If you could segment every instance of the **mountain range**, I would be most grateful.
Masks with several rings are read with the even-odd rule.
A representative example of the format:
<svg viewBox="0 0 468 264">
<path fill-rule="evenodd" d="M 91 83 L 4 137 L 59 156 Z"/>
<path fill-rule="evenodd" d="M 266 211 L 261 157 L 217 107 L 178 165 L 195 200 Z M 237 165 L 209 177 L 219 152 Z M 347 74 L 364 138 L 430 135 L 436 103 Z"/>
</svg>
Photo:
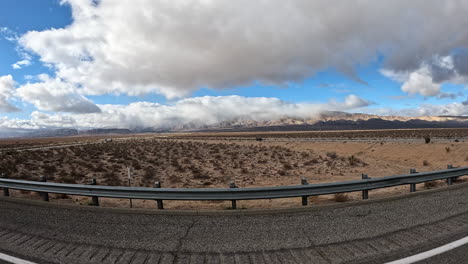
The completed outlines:
<svg viewBox="0 0 468 264">
<path fill-rule="evenodd" d="M 329 111 L 308 119 L 291 117 L 285 117 L 273 120 L 253 120 L 248 117 L 241 117 L 233 120 L 221 122 L 213 125 L 201 125 L 194 123 L 190 123 L 172 127 L 167 129 L 144 128 L 134 129 L 104 128 L 83 130 L 73 129 L 45 129 L 21 133 L 16 136 L 27 137 L 47 137 L 110 134 L 123 134 L 138 133 L 161 132 L 208 132 L 229 131 L 234 132 L 251 131 L 315 131 L 338 130 L 357 130 L 380 129 L 404 129 L 427 128 L 468 128 L 468 116 L 428 116 L 414 117 L 392 116 L 383 116 L 370 114 Z"/>
</svg>

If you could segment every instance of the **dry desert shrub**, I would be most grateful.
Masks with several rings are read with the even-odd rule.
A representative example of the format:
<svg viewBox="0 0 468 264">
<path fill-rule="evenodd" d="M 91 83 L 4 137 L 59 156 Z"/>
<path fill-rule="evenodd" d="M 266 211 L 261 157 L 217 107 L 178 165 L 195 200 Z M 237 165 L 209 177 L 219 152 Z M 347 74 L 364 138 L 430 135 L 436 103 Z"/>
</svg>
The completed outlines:
<svg viewBox="0 0 468 264">
<path fill-rule="evenodd" d="M 359 164 L 360 162 L 361 164 L 361 160 L 353 155 L 352 155 L 348 157 L 348 162 L 350 166 L 355 166 Z"/>
<path fill-rule="evenodd" d="M 143 183 L 144 181 L 145 185 L 147 185 L 152 182 L 155 181 L 155 172 L 153 167 L 151 166 L 149 166 L 144 169 L 143 179 Z"/>
<path fill-rule="evenodd" d="M 427 135 L 425 137 L 424 135 L 424 140 L 426 144 L 429 144 L 431 140 L 431 137 Z"/>
<path fill-rule="evenodd" d="M 334 197 L 333 200 L 337 202 L 346 202 L 350 200 L 349 196 L 345 193 L 336 193 L 335 195 L 334 193 Z"/>
<path fill-rule="evenodd" d="M 115 172 L 106 172 L 103 176 L 103 177 L 105 180 L 105 184 L 111 186 L 120 186 L 121 184 L 121 180 L 117 175 Z"/>
<path fill-rule="evenodd" d="M 431 189 L 437 187 L 438 183 L 435 181 L 431 181 L 427 182 L 424 182 L 424 187 L 427 189 Z"/>
<path fill-rule="evenodd" d="M 288 163 L 283 163 L 283 166 L 284 170 L 290 170 L 294 168 Z"/>
<path fill-rule="evenodd" d="M 305 162 L 304 161 L 304 165 L 309 166 L 315 165 L 315 164 L 319 163 L 319 159 L 315 158 L 309 160 Z"/>
</svg>

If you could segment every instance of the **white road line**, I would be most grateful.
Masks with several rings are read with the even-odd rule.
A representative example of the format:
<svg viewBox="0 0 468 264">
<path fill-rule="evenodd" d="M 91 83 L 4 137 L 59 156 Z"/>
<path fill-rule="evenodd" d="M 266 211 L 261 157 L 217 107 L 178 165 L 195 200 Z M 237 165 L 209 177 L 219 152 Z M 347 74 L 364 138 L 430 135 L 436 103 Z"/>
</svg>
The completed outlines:
<svg viewBox="0 0 468 264">
<path fill-rule="evenodd" d="M 443 253 L 461 246 L 467 244 L 468 242 L 468 237 L 464 237 L 466 238 L 463 238 L 447 244 L 431 250 L 424 252 L 395 261 L 389 262 L 386 264 L 409 264 L 417 262 Z"/>
<path fill-rule="evenodd" d="M 0 254 L 0 260 L 6 261 L 15 264 L 36 264 L 36 263 L 28 261 L 18 258 L 1 253 Z"/>
</svg>

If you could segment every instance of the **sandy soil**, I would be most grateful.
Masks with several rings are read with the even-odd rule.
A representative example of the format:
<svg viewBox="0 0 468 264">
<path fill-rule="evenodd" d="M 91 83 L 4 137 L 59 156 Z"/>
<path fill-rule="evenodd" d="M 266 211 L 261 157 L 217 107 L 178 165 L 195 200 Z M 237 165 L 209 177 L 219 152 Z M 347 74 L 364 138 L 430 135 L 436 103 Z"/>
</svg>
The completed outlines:
<svg viewBox="0 0 468 264">
<path fill-rule="evenodd" d="M 52 149 L 40 149 L 17 151 L 0 151 L 0 166 L 8 177 L 32 180 L 37 180 L 40 175 L 47 175 L 50 181 L 76 183 L 84 183 L 95 177 L 101 185 L 126 185 L 127 165 L 133 168 L 132 186 L 150 186 L 157 180 L 162 182 L 163 187 L 184 187 L 189 188 L 212 187 L 226 187 L 231 180 L 241 187 L 274 186 L 297 185 L 302 177 L 306 177 L 309 183 L 320 183 L 353 180 L 360 179 L 363 172 L 372 177 L 380 177 L 398 174 L 406 174 L 411 167 L 421 171 L 429 171 L 443 169 L 449 164 L 456 166 L 468 166 L 468 141 L 458 133 L 456 137 L 444 136 L 433 138 L 428 145 L 421 137 L 382 137 L 374 136 L 370 138 L 356 137 L 329 138 L 293 137 L 291 133 L 286 136 L 266 137 L 261 141 L 254 140 L 258 135 L 245 136 L 229 135 L 212 137 L 169 135 L 146 135 L 142 137 L 128 137 L 124 140 L 107 143 L 96 143 Z M 238 201 L 238 208 L 266 208 L 300 206 L 300 198 L 251 201 Z M 202 202 L 172 201 L 165 201 L 165 208 L 227 209 L 231 202 L 206 201 Z M 310 197 L 311 204 L 328 203 L 361 199 L 361 193 L 351 193 L 344 196 L 325 195 L 318 197 Z M 370 198 L 382 197 L 410 191 L 408 186 L 370 191 Z M 89 204 L 89 197 L 64 197 L 52 194 L 53 202 Z M 101 206 L 129 207 L 129 201 L 122 199 L 101 199 Z M 134 207 L 156 207 L 155 201 L 133 201 Z M 37 195 L 26 192 L 14 191 L 13 195 L 39 199 Z M 419 190 L 444 185 L 444 182 L 427 185 L 418 185 Z"/>
</svg>

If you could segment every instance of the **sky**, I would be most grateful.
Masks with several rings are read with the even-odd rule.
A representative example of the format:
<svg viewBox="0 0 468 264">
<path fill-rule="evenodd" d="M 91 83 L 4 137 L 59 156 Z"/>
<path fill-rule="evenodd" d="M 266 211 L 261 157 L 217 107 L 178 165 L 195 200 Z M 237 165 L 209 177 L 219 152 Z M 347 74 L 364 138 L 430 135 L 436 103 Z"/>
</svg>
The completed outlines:
<svg viewBox="0 0 468 264">
<path fill-rule="evenodd" d="M 339 111 L 385 115 L 419 116 L 436 115 L 468 115 L 467 85 L 468 79 L 468 2 L 461 0 L 397 0 L 391 1 L 359 0 L 285 0 L 281 1 L 173 0 L 6 0 L 0 2 L 0 135 L 38 129 L 73 128 L 82 129 L 95 128 L 162 129 L 180 127 L 200 127 L 235 120 L 272 120 L 284 117 L 312 119 L 324 111 Z"/>
</svg>

